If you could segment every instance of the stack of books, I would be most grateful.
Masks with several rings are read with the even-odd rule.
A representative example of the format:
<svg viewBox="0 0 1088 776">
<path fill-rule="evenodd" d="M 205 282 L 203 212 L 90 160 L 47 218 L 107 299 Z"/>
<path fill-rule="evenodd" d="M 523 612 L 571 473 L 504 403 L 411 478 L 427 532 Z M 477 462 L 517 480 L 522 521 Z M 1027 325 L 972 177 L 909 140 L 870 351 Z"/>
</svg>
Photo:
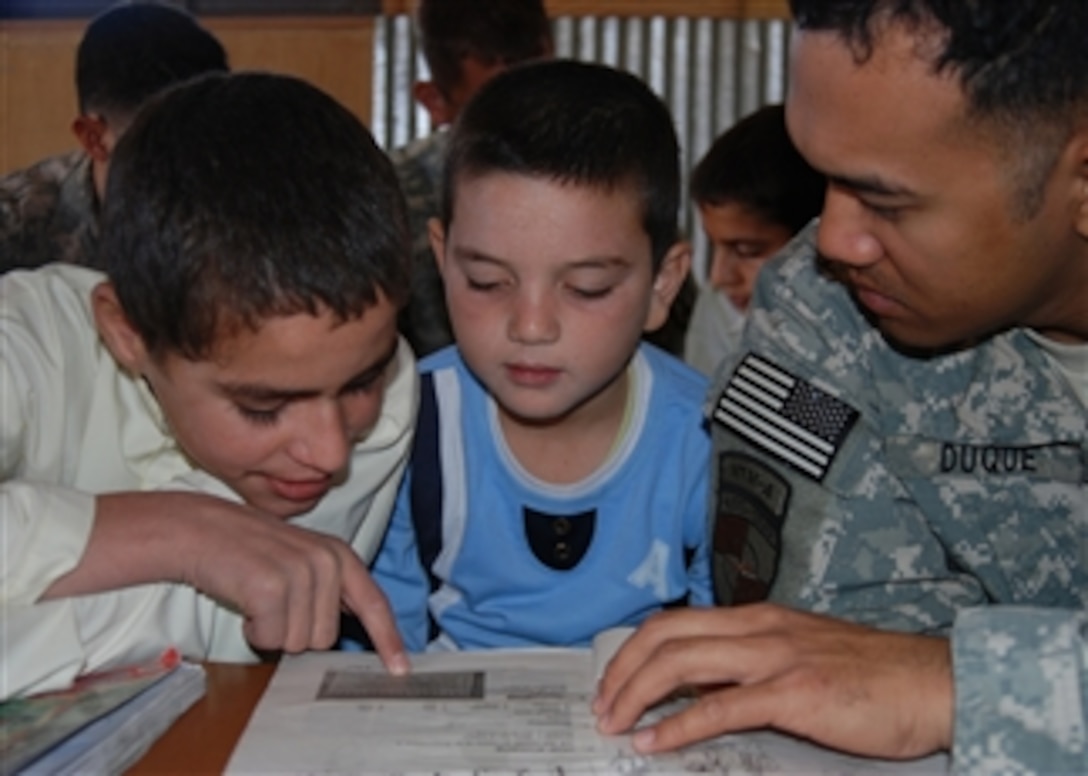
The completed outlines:
<svg viewBox="0 0 1088 776">
<path fill-rule="evenodd" d="M 0 776 L 31 774 L 118 773 L 136 762 L 179 716 L 206 693 L 205 670 L 199 665 L 183 661 L 172 649 L 158 659 L 149 663 L 82 677 L 68 689 L 10 700 L 0 704 Z"/>
</svg>

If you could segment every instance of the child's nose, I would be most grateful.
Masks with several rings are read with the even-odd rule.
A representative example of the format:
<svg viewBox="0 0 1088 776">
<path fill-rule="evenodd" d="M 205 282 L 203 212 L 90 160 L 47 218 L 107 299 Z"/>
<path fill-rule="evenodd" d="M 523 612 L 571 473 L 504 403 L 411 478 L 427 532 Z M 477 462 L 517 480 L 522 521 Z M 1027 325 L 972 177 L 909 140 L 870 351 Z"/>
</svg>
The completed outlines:
<svg viewBox="0 0 1088 776">
<path fill-rule="evenodd" d="M 326 474 L 331 474 L 340 470 L 346 463 L 351 447 L 351 435 L 342 409 L 336 401 L 318 403 L 302 420 L 291 449 L 292 455 L 301 462 Z"/>
<path fill-rule="evenodd" d="M 723 249 L 717 249 L 712 260 L 709 280 L 712 287 L 721 289 L 738 283 L 741 279 L 740 262 L 730 251 Z"/>
<path fill-rule="evenodd" d="M 559 321 L 554 302 L 550 295 L 544 294 L 533 296 L 526 294 L 519 297 L 514 303 L 508 326 L 508 335 L 511 340 L 525 344 L 535 344 L 553 342 L 558 338 L 560 329 Z"/>
</svg>

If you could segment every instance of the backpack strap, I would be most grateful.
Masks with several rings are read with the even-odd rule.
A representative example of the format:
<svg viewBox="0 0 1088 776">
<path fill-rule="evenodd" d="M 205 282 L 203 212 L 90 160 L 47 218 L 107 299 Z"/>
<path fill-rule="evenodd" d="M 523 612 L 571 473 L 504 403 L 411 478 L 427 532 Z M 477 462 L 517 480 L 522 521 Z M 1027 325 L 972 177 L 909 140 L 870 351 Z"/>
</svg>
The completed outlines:
<svg viewBox="0 0 1088 776">
<path fill-rule="evenodd" d="M 440 582 L 431 569 L 442 547 L 442 486 L 438 416 L 433 374 L 425 372 L 420 379 L 420 405 L 410 458 L 411 482 L 409 490 L 409 507 L 421 565 L 427 574 L 431 593 L 437 591 Z M 361 623 L 355 615 L 345 613 L 341 615 L 340 638 L 355 643 L 360 648 L 373 651 L 373 645 Z M 436 638 L 440 632 L 434 617 L 429 615 L 429 640 Z"/>
<path fill-rule="evenodd" d="M 421 565 L 428 575 L 432 593 L 438 589 L 439 581 L 432 571 L 433 565 L 442 547 L 442 518 L 443 490 L 437 403 L 433 375 L 428 373 L 421 376 L 421 393 L 417 427 L 410 462 L 412 475 L 409 495 L 411 518 L 416 538 Z"/>
</svg>

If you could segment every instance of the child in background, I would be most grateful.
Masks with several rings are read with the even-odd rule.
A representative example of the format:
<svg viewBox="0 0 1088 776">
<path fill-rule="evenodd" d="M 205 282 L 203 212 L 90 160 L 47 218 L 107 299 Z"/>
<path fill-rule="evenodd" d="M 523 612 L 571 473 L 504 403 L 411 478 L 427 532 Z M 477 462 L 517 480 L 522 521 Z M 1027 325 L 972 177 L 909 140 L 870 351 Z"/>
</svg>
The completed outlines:
<svg viewBox="0 0 1088 776">
<path fill-rule="evenodd" d="M 766 106 L 746 117 L 720 136 L 693 170 L 690 186 L 691 196 L 697 206 L 701 223 L 713 250 L 706 280 L 697 299 L 685 341 L 685 361 L 710 376 L 722 358 L 737 349 L 749 301 L 760 267 L 822 210 L 826 180 L 801 157 L 787 134 L 783 106 L 778 104 Z"/>
<path fill-rule="evenodd" d="M 554 47 L 551 25 L 543 0 L 416 0 L 413 8 L 417 43 L 429 69 L 430 80 L 417 81 L 413 86 L 414 100 L 427 110 L 434 132 L 390 153 L 407 200 L 413 243 L 413 292 L 400 314 L 400 329 L 420 358 L 453 342 L 442 286 L 429 241 L 427 221 L 439 215 L 442 171 L 449 138 L 449 129 L 464 105 L 487 80 L 513 64 L 552 56 Z"/>
<path fill-rule="evenodd" d="M 701 411 L 707 381 L 681 361 L 640 340 L 642 332 L 662 324 L 690 265 L 690 248 L 678 239 L 678 145 L 669 111 L 641 80 L 615 69 L 570 61 L 547 61 L 513 67 L 487 83 L 465 109 L 453 130 L 445 175 L 443 217 L 431 221 L 432 240 L 445 288 L 456 344 L 422 360 L 421 418 L 411 463 L 373 573 L 389 597 L 408 649 L 588 644 L 596 633 L 612 626 L 634 625 L 667 605 L 711 603 L 706 524 L 708 438 Z"/>
<path fill-rule="evenodd" d="M 210 77 L 178 87 L 152 102 L 120 140 L 111 163 L 102 221 L 102 262 L 107 274 L 65 263 L 0 278 L 0 443 L 0 601 L 5 633 L 0 650 L 0 697 L 64 687 L 75 675 L 153 657 L 172 644 L 188 659 L 253 662 L 259 650 L 325 648 L 336 640 L 341 605 L 359 613 L 391 669 L 407 667 L 390 612 L 364 566 L 380 544 L 410 447 L 418 390 L 414 359 L 395 329 L 397 306 L 407 298 L 409 246 L 405 208 L 391 164 L 356 118 L 331 98 L 297 79 L 261 74 Z"/>
</svg>

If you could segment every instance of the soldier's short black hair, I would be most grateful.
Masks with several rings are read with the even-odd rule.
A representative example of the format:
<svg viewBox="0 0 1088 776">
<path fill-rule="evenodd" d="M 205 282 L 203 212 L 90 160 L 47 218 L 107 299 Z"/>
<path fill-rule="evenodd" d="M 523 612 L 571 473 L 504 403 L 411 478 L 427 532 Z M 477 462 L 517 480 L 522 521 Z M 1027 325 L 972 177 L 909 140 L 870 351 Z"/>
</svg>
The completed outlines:
<svg viewBox="0 0 1088 776">
<path fill-rule="evenodd" d="M 639 77 L 604 65 L 568 60 L 544 60 L 511 67 L 488 81 L 462 111 L 452 130 L 443 183 L 442 221 L 449 227 L 455 207 L 455 188 L 459 180 L 499 171 L 610 191 L 628 187 L 642 203 L 644 227 L 651 240 L 655 272 L 671 246 L 678 240 L 679 170 L 678 140 L 668 108 Z"/>
<path fill-rule="evenodd" d="M 418 38 L 433 81 L 445 95 L 461 79 L 462 61 L 469 56 L 487 65 L 510 65 L 550 55 L 553 49 L 552 29 L 542 0 L 419 0 L 415 15 Z"/>
<path fill-rule="evenodd" d="M 796 232 L 821 212 L 826 188 L 826 178 L 809 165 L 797 150 L 787 132 L 783 104 L 770 104 L 744 117 L 717 138 L 696 165 L 691 175 L 690 190 L 693 201 L 699 205 L 742 204 L 767 220 Z"/>
<path fill-rule="evenodd" d="M 166 91 L 150 100 L 116 146 L 103 205 L 99 262 L 111 279 L 126 315 L 155 356 L 172 351 L 194 360 L 208 356 L 222 338 L 244 327 L 254 330 L 269 317 L 330 310 L 340 321 L 358 318 L 377 301 L 379 291 L 397 305 L 408 296 L 410 252 L 406 208 L 392 164 L 357 118 L 328 95 L 301 80 L 279 74 L 208 75 Z"/>
<path fill-rule="evenodd" d="M 154 2 L 134 2 L 114 5 L 94 18 L 85 30 L 76 54 L 76 85 L 80 113 L 98 112 L 113 120 L 129 119 L 148 98 L 167 87 L 209 72 L 224 72 L 228 70 L 228 58 L 220 42 L 193 17 L 182 9 Z"/>
<path fill-rule="evenodd" d="M 1021 205 L 1028 213 L 1040 203 L 1042 188 L 1064 144 L 1076 126 L 1085 122 L 1088 106 L 1088 2 L 1079 0 L 818 0 L 790 0 L 793 15 L 800 29 L 837 32 L 851 46 L 859 63 L 868 59 L 884 24 L 900 24 L 938 42 L 931 55 L 935 72 L 951 72 L 962 86 L 970 118 L 983 122 L 1003 134 L 1002 144 L 1011 150 L 1020 184 Z"/>
</svg>

